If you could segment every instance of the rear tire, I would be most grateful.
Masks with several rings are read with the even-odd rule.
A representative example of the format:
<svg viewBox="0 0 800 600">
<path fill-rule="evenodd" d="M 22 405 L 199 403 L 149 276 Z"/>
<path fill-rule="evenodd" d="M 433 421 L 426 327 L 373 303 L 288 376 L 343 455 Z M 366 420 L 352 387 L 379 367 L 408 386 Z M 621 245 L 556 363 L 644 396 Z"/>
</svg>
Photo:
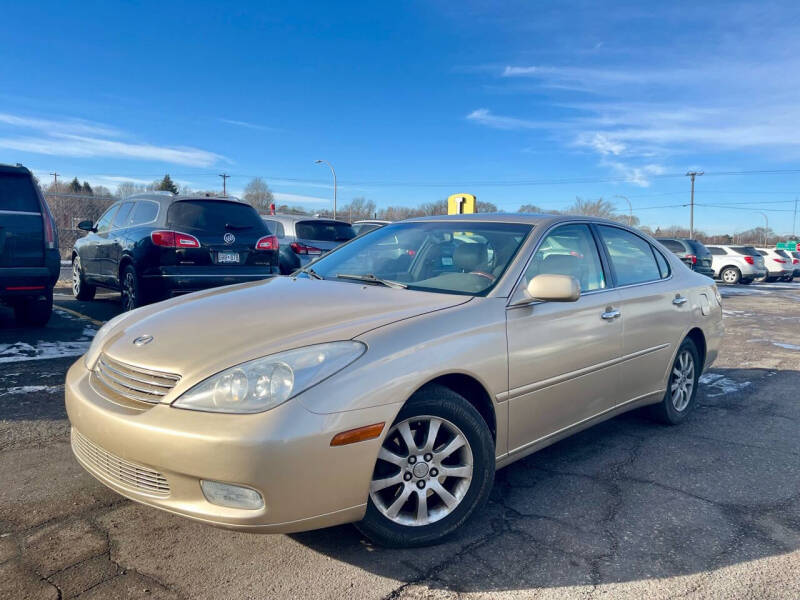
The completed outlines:
<svg viewBox="0 0 800 600">
<path fill-rule="evenodd" d="M 42 297 L 31 299 L 24 299 L 14 305 L 15 319 L 21 324 L 34 327 L 41 327 L 45 326 L 51 317 L 53 305 L 53 294 L 52 290 L 48 290 Z"/>
<path fill-rule="evenodd" d="M 726 267 L 721 271 L 720 275 L 720 279 L 726 284 L 731 285 L 735 285 L 741 281 L 741 273 L 738 268 L 734 267 Z"/>
<path fill-rule="evenodd" d="M 86 282 L 81 268 L 79 256 L 76 255 L 72 264 L 72 286 L 73 296 L 78 300 L 85 301 L 89 301 L 93 300 L 96 292 L 96 286 L 91 285 Z"/>
<path fill-rule="evenodd" d="M 695 406 L 697 389 L 701 366 L 700 358 L 695 343 L 689 338 L 685 338 L 679 347 L 674 361 L 671 368 L 666 391 L 661 403 L 651 407 L 651 414 L 656 420 L 669 425 L 677 425 L 685 420 Z"/>
<path fill-rule="evenodd" d="M 437 543 L 463 525 L 466 520 L 486 503 L 493 484 L 495 468 L 494 443 L 488 426 L 476 409 L 460 395 L 445 387 L 432 385 L 417 392 L 401 410 L 382 443 L 381 456 L 377 459 L 372 478 L 365 518 L 355 525 L 363 534 L 377 543 L 390 547 L 413 547 Z"/>
<path fill-rule="evenodd" d="M 121 298 L 122 310 L 126 312 L 142 306 L 146 303 L 140 280 L 133 265 L 127 264 L 122 272 L 122 276 L 120 280 L 121 290 Z"/>
</svg>

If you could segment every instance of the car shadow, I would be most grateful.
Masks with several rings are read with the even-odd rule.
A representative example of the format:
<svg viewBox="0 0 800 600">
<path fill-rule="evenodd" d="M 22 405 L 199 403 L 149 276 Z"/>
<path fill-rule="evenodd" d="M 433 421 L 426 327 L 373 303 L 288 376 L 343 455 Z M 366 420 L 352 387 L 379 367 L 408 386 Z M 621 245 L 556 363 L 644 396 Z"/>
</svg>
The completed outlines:
<svg viewBox="0 0 800 600">
<path fill-rule="evenodd" d="M 515 463 L 498 472 L 489 504 L 441 545 L 415 549 L 387 549 L 372 544 L 350 525 L 291 535 L 294 540 L 315 551 L 380 576 L 461 592 L 477 592 L 604 584 L 687 575 L 794 551 L 800 546 L 800 435 L 800 404 L 796 402 L 800 371 L 759 369 L 713 369 L 703 377 L 694 414 L 682 425 L 671 428 L 652 421 L 644 411 L 635 411 L 600 424 Z"/>
</svg>

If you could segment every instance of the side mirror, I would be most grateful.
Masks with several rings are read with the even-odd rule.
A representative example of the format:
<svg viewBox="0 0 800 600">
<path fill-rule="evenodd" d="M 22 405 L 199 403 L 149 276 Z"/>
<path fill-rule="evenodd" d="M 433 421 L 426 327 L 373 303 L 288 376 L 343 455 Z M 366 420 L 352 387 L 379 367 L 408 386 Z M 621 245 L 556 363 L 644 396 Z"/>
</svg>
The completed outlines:
<svg viewBox="0 0 800 600">
<path fill-rule="evenodd" d="M 512 302 L 512 306 L 524 305 L 536 300 L 551 302 L 574 302 L 580 298 L 580 285 L 577 279 L 571 276 L 558 274 L 541 274 L 532 278 L 521 294 Z"/>
<path fill-rule="evenodd" d="M 94 231 L 93 222 L 90 220 L 85 220 L 78 223 L 77 227 L 80 231 L 81 230 L 89 232 Z"/>
</svg>

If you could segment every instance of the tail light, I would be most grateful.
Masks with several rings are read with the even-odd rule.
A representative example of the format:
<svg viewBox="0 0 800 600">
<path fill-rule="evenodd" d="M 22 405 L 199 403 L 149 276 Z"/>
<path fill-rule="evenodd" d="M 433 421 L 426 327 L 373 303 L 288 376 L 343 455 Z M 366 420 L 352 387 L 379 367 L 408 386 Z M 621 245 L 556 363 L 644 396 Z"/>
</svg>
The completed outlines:
<svg viewBox="0 0 800 600">
<path fill-rule="evenodd" d="M 754 265 L 755 263 L 755 262 L 752 256 L 746 255 L 744 258 L 745 262 L 751 265 Z"/>
<path fill-rule="evenodd" d="M 150 236 L 152 241 L 156 246 L 170 248 L 200 248 L 200 243 L 197 238 L 189 234 L 173 231 L 158 230 L 151 232 Z"/>
<path fill-rule="evenodd" d="M 277 237 L 273 235 L 261 237 L 256 243 L 255 248 L 258 250 L 278 250 L 279 244 Z"/>
<path fill-rule="evenodd" d="M 774 258 L 773 260 L 776 262 L 783 264 L 787 263 L 786 262 L 786 260 L 781 258 Z"/>
<path fill-rule="evenodd" d="M 800 259 L 794 258 L 792 260 L 792 264 L 800 264 Z"/>
<path fill-rule="evenodd" d="M 40 204 L 44 235 L 45 239 L 45 244 L 47 249 L 55 249 L 57 246 L 56 236 L 53 218 L 46 203 L 40 199 Z"/>
<path fill-rule="evenodd" d="M 318 255 L 322 253 L 322 250 L 316 247 L 308 246 L 295 242 L 290 244 L 290 246 L 293 251 L 298 254 L 309 255 Z"/>
<path fill-rule="evenodd" d="M 697 263 L 697 259 L 696 255 L 687 255 L 685 259 L 690 260 L 692 265 L 696 265 Z"/>
</svg>

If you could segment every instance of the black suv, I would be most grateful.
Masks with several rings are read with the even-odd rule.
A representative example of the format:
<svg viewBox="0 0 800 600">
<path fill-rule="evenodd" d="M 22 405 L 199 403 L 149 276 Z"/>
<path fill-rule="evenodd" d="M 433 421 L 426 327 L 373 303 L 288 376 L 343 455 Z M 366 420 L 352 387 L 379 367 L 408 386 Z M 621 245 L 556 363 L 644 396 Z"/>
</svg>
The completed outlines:
<svg viewBox="0 0 800 600">
<path fill-rule="evenodd" d="M 0 300 L 14 308 L 16 318 L 22 324 L 41 326 L 46 324 L 52 312 L 53 288 L 58 278 L 60 266 L 60 259 L 56 224 L 40 190 L 29 170 L 19 164 L 15 166 L 0 165 Z"/>
<path fill-rule="evenodd" d="M 73 295 L 80 300 L 93 299 L 97 285 L 120 291 L 124 311 L 147 303 L 177 294 L 218 286 L 266 278 L 278 272 L 278 241 L 270 232 L 254 208 L 238 199 L 173 195 L 168 192 L 134 195 L 113 205 L 94 223 L 84 220 L 77 227 L 90 233 L 77 241 L 72 253 Z"/>
<path fill-rule="evenodd" d="M 697 240 L 682 238 L 656 238 L 659 242 L 676 255 L 690 268 L 695 271 L 714 279 L 714 271 L 712 265 L 713 260 L 712 255 L 706 246 Z"/>
</svg>

